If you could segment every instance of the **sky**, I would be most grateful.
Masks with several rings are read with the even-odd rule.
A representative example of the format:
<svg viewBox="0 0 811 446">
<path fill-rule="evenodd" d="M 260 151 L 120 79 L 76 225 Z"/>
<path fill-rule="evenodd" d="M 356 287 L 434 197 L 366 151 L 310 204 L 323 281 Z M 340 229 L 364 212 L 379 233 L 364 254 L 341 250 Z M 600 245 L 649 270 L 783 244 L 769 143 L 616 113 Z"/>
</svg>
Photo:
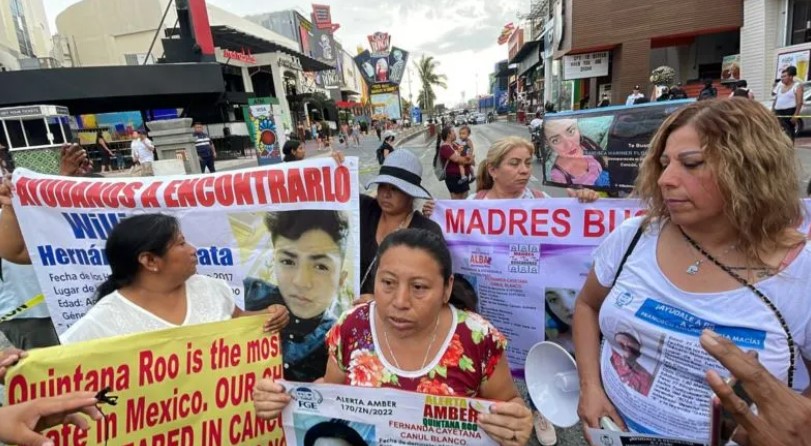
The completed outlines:
<svg viewBox="0 0 811 446">
<path fill-rule="evenodd" d="M 438 103 L 443 103 L 450 107 L 479 94 L 485 94 L 488 87 L 488 78 L 496 63 L 507 58 L 507 45 L 497 45 L 498 36 L 505 23 L 518 22 L 518 16 L 529 11 L 531 0 L 319 0 L 315 3 L 331 5 L 333 22 L 341 25 L 335 37 L 352 54 L 358 45 L 368 48 L 366 36 L 377 31 L 388 32 L 391 36 L 391 44 L 411 52 L 409 67 L 414 79 L 411 86 L 411 95 L 416 99 L 419 92 L 416 62 L 423 54 L 432 56 L 439 61 L 438 72 L 447 76 L 448 89 L 435 88 Z M 299 0 L 208 0 L 209 3 L 239 15 L 248 15 L 297 8 L 308 18 L 312 2 Z M 56 32 L 55 20 L 58 14 L 78 0 L 44 0 L 52 32 Z M 408 72 L 401 85 L 402 97 L 409 98 Z"/>
</svg>

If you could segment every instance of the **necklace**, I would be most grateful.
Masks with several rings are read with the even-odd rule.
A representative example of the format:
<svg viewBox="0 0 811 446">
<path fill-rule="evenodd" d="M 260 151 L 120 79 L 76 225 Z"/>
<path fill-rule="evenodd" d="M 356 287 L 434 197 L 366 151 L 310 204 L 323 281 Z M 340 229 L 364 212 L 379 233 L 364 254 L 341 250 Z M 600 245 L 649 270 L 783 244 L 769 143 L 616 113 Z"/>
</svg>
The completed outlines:
<svg viewBox="0 0 811 446">
<path fill-rule="evenodd" d="M 420 370 L 424 368 L 426 364 L 431 350 L 436 339 L 439 322 L 440 320 L 441 312 L 437 317 L 430 344 L 428 346 L 423 362 L 419 369 Z M 388 335 L 388 331 L 385 326 L 385 324 L 381 324 L 384 330 L 384 338 L 391 357 L 394 362 L 394 364 L 399 370 L 403 370 L 398 361 L 392 349 L 390 344 Z"/>
<path fill-rule="evenodd" d="M 685 273 L 692 276 L 696 275 L 700 270 L 701 265 L 708 259 L 712 259 L 714 262 L 714 258 L 710 255 L 696 242 L 686 234 L 680 226 L 678 227 L 686 242 L 697 251 L 705 257 L 703 258 L 697 259 L 686 268 Z M 722 252 L 721 256 L 724 256 L 736 248 L 738 246 L 734 244 Z"/>
</svg>

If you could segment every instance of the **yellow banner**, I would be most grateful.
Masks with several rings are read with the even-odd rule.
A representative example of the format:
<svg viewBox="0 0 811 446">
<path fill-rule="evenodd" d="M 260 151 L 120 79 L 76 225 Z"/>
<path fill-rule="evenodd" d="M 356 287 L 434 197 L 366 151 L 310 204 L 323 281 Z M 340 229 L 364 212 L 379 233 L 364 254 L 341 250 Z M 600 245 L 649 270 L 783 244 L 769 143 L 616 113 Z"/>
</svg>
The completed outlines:
<svg viewBox="0 0 811 446">
<path fill-rule="evenodd" d="M 117 406 L 101 405 L 106 417 L 84 433 L 69 425 L 53 428 L 45 434 L 58 446 L 105 445 L 105 439 L 111 445 L 134 446 L 166 446 L 175 445 L 216 446 L 242 444 L 263 446 L 284 445 L 283 431 L 278 420 L 264 421 L 255 419 L 252 402 L 254 384 L 264 377 L 283 378 L 280 343 L 278 335 L 268 336 L 262 332 L 263 315 L 215 323 L 191 326 L 142 334 L 117 337 L 64 346 L 31 351 L 27 357 L 11 370 L 6 378 L 6 405 L 77 391 L 99 391 L 110 387 L 109 395 L 118 397 Z"/>
</svg>

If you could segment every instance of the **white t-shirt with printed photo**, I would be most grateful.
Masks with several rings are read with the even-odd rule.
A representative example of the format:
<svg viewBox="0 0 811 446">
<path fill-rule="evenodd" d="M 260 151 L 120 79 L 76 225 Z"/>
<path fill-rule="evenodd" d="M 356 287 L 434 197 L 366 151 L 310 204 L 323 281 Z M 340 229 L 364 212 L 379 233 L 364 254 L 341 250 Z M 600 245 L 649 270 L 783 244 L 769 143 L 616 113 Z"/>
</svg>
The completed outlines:
<svg viewBox="0 0 811 446">
<path fill-rule="evenodd" d="M 187 312 L 183 323 L 179 325 L 168 322 L 137 305 L 116 291 L 104 297 L 89 310 L 87 314 L 74 324 L 59 337 L 63 345 L 115 336 L 147 332 L 192 325 L 229 320 L 234 313 L 235 305 L 230 287 L 224 281 L 201 275 L 194 275 L 186 281 Z"/>
<path fill-rule="evenodd" d="M 690 293 L 677 288 L 661 271 L 656 256 L 659 227 L 655 222 L 645 230 L 625 264 L 616 284 L 605 299 L 599 314 L 599 325 L 605 338 L 601 354 L 601 374 L 605 390 L 631 431 L 699 441 L 708 441 L 710 428 L 709 408 L 711 391 L 705 380 L 705 372 L 712 368 L 724 374 L 729 373 L 700 347 L 699 338 L 703 329 L 710 328 L 733 341 L 744 350 L 756 350 L 763 365 L 781 381 L 787 381 L 790 358 L 786 335 L 774 312 L 749 289 L 742 287 L 726 292 Z M 771 300 L 786 320 L 799 352 L 795 356 L 797 369 L 803 367 L 802 356 L 811 357 L 811 247 L 807 244 L 795 260 L 776 275 L 754 285 Z M 596 279 L 605 287 L 610 287 L 623 257 L 642 221 L 642 216 L 626 221 L 607 238 L 594 254 Z M 636 360 L 624 358 L 638 356 Z"/>
</svg>

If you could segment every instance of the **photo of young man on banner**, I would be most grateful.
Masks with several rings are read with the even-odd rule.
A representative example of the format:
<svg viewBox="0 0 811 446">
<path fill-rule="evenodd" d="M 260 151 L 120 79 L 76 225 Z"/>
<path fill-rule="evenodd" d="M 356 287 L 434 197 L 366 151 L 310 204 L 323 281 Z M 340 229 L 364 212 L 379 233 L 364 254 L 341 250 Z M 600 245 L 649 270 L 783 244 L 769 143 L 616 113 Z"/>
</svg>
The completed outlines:
<svg viewBox="0 0 811 446">
<path fill-rule="evenodd" d="M 573 112 L 548 114 L 544 117 L 542 134 L 544 139 L 543 161 L 544 185 L 571 187 L 584 187 L 607 192 L 630 193 L 633 188 L 641 160 L 654 133 L 670 114 L 692 101 L 684 100 L 627 107 L 613 107 Z"/>
</svg>

